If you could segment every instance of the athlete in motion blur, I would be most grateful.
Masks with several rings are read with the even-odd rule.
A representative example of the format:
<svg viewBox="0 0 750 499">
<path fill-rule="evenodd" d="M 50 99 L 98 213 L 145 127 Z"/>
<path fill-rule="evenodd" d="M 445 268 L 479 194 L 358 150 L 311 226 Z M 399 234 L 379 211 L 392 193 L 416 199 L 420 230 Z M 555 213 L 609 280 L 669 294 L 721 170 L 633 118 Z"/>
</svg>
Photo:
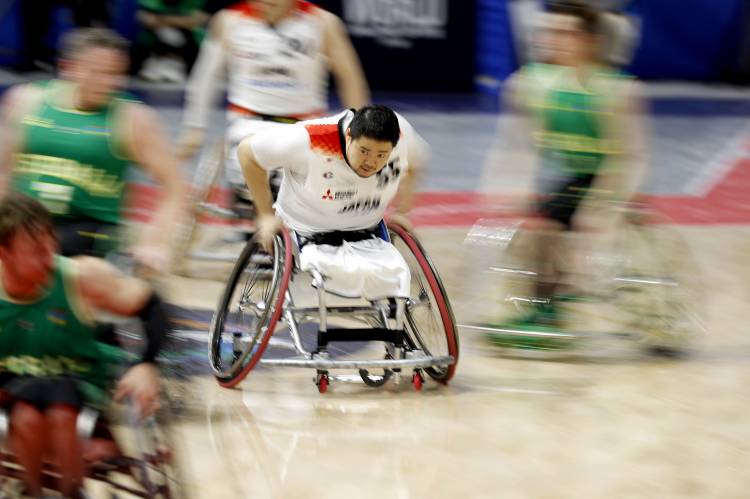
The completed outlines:
<svg viewBox="0 0 750 499">
<path fill-rule="evenodd" d="M 300 248 L 300 263 L 302 270 L 316 270 L 327 278 L 326 289 L 347 296 L 363 296 L 369 299 L 378 299 L 387 296 L 409 296 L 410 275 L 405 261 L 393 245 L 379 237 L 379 225 L 390 202 L 398 195 L 395 216 L 408 227 L 405 215 L 411 207 L 415 181 L 419 172 L 425 168 L 429 154 L 428 146 L 405 119 L 386 107 L 369 105 L 356 111 L 348 110 L 331 117 L 269 128 L 247 138 L 239 146 L 239 156 L 244 174 L 257 205 L 258 214 L 256 239 L 269 251 L 273 236 L 284 223 L 297 235 Z M 281 168 L 284 172 L 277 202 L 273 207 L 265 172 Z"/>
<path fill-rule="evenodd" d="M 78 415 L 84 407 L 101 408 L 108 403 L 114 365 L 125 360 L 117 348 L 99 342 L 93 313 L 100 311 L 140 318 L 147 336 L 147 345 L 141 357 L 122 377 L 116 387 L 115 399 L 130 397 L 145 417 L 158 407 L 159 375 L 155 360 L 169 324 L 159 296 L 143 281 L 122 275 L 104 260 L 85 256 L 71 259 L 57 255 L 57 240 L 51 215 L 38 200 L 13 191 L 0 200 L 0 390 L 2 406 L 9 414 L 9 445 L 19 464 L 23 465 L 28 491 L 35 497 L 42 497 L 42 461 L 51 461 L 60 468 L 60 490 L 68 497 L 78 497 L 85 472 L 84 456 L 94 460 L 117 451 L 111 447 L 92 440 L 82 441 L 77 430 Z"/>
<path fill-rule="evenodd" d="M 233 186 L 245 186 L 235 149 L 241 140 L 271 122 L 288 123 L 323 116 L 327 112 L 328 82 L 329 72 L 334 76 L 341 103 L 347 108 L 359 108 L 369 101 L 369 90 L 358 58 L 352 46 L 343 23 L 338 17 L 304 0 L 244 0 L 217 13 L 211 20 L 209 34 L 202 44 L 198 60 L 191 74 L 187 89 L 181 154 L 183 158 L 191 157 L 203 143 L 214 99 L 226 74 L 228 103 L 225 160 L 228 179 Z"/>
<path fill-rule="evenodd" d="M 86 28 L 70 32 L 64 38 L 59 66 L 61 78 L 13 87 L 7 91 L 3 99 L 0 144 L 0 197 L 12 190 L 23 192 L 38 199 L 52 212 L 63 255 L 106 253 L 104 241 L 111 240 L 123 216 L 123 200 L 126 194 L 126 176 L 130 164 L 136 164 L 153 177 L 161 189 L 152 222 L 140 234 L 131 250 L 138 263 L 156 269 L 168 268 L 172 231 L 184 210 L 185 184 L 178 168 L 176 157 L 157 113 L 122 92 L 128 70 L 128 44 L 120 36 L 106 29 Z"/>
<path fill-rule="evenodd" d="M 505 92 L 506 108 L 509 115 L 503 138 L 505 146 L 497 167 L 505 169 L 537 167 L 537 195 L 527 211 L 528 219 L 524 226 L 532 242 L 529 254 L 537 274 L 534 295 L 537 305 L 532 313 L 503 326 L 514 328 L 556 326 L 555 298 L 561 281 L 560 260 L 569 260 L 575 255 L 565 254 L 564 233 L 589 229 L 603 201 L 629 198 L 643 174 L 645 162 L 644 125 L 639 85 L 629 76 L 602 63 L 602 38 L 599 12 L 583 4 L 570 1 L 551 2 L 539 20 L 536 53 L 540 62 L 527 64 L 508 80 Z M 495 169 L 493 175 L 503 178 Z"/>
</svg>

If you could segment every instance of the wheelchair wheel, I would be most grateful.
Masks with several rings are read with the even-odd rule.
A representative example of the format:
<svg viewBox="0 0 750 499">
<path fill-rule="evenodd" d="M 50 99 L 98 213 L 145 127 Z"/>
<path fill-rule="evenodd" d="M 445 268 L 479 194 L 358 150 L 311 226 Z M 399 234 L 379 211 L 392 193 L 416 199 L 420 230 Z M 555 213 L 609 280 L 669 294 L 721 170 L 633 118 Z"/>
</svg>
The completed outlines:
<svg viewBox="0 0 750 499">
<path fill-rule="evenodd" d="M 692 259 L 688 245 L 677 231 L 665 226 L 661 220 L 659 224 L 626 222 L 616 243 L 617 251 L 621 256 L 617 262 L 609 295 L 625 324 L 640 335 L 642 343 L 649 347 L 668 349 L 675 351 L 687 349 L 695 336 L 704 330 L 704 311 L 702 306 L 700 270 Z"/>
<path fill-rule="evenodd" d="M 151 417 L 142 421 L 138 421 L 138 416 L 134 414 L 130 416 L 130 424 L 136 429 L 136 435 L 138 454 L 138 465 L 132 468 L 146 492 L 146 497 L 164 499 L 187 498 L 184 480 L 179 464 L 179 453 L 175 447 L 177 441 L 173 433 L 171 411 L 171 402 L 165 396 L 166 410 L 161 410 Z"/>
<path fill-rule="evenodd" d="M 415 237 L 399 225 L 392 224 L 388 226 L 392 242 L 407 262 L 411 273 L 411 287 L 410 298 L 407 305 L 405 326 L 407 333 L 407 341 L 413 343 L 412 347 L 420 348 L 429 356 L 442 356 L 449 355 L 454 358 L 454 363 L 448 366 L 434 366 L 425 368 L 425 372 L 436 381 L 446 383 L 453 377 L 458 360 L 459 349 L 455 320 L 442 282 L 434 266 Z"/>
<path fill-rule="evenodd" d="M 292 269 L 293 261 L 290 236 L 285 229 L 275 237 L 273 254 L 269 255 L 255 241 L 250 241 L 243 250 L 234 267 L 212 322 L 210 333 L 209 358 L 214 375 L 221 386 L 232 387 L 242 381 L 258 362 L 266 349 L 275 327 L 281 316 Z"/>
</svg>

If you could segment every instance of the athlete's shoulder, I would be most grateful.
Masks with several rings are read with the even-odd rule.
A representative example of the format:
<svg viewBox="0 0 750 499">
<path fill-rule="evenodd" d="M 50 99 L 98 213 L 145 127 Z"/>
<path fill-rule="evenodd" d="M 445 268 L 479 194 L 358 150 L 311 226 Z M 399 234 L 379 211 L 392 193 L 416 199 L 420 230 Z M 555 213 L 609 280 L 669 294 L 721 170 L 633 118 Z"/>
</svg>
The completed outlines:
<svg viewBox="0 0 750 499">
<path fill-rule="evenodd" d="M 310 139 L 310 146 L 313 150 L 329 154 L 342 154 L 341 139 L 341 135 L 339 123 L 353 113 L 349 109 L 336 115 L 318 119 L 301 122 L 298 124 L 305 129 Z"/>
<path fill-rule="evenodd" d="M 235 3 L 228 6 L 220 12 L 229 13 L 236 15 L 239 15 L 252 18 L 260 18 L 261 14 L 257 6 L 253 3 L 243 0 Z"/>
<path fill-rule="evenodd" d="M 2 96 L 2 109 L 3 119 L 9 122 L 16 122 L 23 119 L 25 115 L 30 113 L 40 106 L 44 99 L 49 81 L 40 82 L 21 84 L 10 87 Z"/>
<path fill-rule="evenodd" d="M 298 1 L 295 9 L 297 13 L 305 14 L 309 15 L 320 16 L 333 15 L 323 8 L 308 1 L 304 0 Z"/>
</svg>

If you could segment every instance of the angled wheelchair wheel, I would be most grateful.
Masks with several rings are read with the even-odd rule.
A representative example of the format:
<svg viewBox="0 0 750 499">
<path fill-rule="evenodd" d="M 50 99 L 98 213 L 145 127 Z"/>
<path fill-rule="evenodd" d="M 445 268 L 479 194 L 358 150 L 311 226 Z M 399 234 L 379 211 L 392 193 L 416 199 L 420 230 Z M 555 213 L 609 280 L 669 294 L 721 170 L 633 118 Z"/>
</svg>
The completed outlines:
<svg viewBox="0 0 750 499">
<path fill-rule="evenodd" d="M 132 405 L 128 407 L 128 423 L 134 434 L 136 442 L 136 461 L 130 466 L 131 472 L 140 484 L 143 490 L 143 497 L 158 499 L 179 499 L 188 497 L 186 489 L 185 478 L 181 472 L 179 453 L 176 448 L 177 440 L 174 432 L 171 410 L 171 402 L 167 396 L 163 395 L 165 406 L 151 417 L 142 420 Z"/>
<path fill-rule="evenodd" d="M 268 254 L 252 240 L 247 244 L 235 264 L 213 319 L 210 331 L 209 360 L 214 375 L 221 386 L 232 387 L 241 382 L 259 361 L 267 347 L 276 326 L 282 314 L 285 297 L 291 275 L 293 260 L 289 233 L 285 230 L 275 237 L 273 254 Z"/>
<path fill-rule="evenodd" d="M 411 346 L 421 349 L 429 356 L 444 356 L 449 355 L 454 358 L 454 363 L 447 366 L 433 366 L 424 369 L 426 373 L 436 381 L 446 383 L 453 377 L 458 360 L 459 350 L 457 330 L 453 313 L 441 280 L 434 266 L 415 237 L 403 227 L 394 224 L 388 226 L 392 242 L 406 261 L 411 273 L 411 287 L 410 298 L 407 304 L 405 326 L 407 333 L 407 341 L 414 342 Z"/>
<path fill-rule="evenodd" d="M 701 292 L 702 286 L 701 272 L 692 257 L 689 246 L 680 233 L 669 226 L 665 220 L 656 220 L 660 223 L 626 223 L 617 242 L 620 258 L 611 283 L 610 296 L 621 316 L 631 329 L 639 332 L 643 343 L 648 346 L 679 350 L 688 349 L 695 338 L 704 331 L 704 299 Z"/>
</svg>

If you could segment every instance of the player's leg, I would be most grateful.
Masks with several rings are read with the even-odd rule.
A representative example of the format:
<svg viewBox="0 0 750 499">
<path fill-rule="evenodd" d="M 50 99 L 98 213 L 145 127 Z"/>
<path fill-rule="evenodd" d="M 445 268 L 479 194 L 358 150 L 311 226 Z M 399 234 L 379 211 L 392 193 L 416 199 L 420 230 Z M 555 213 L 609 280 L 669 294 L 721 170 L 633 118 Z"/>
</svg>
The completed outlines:
<svg viewBox="0 0 750 499">
<path fill-rule="evenodd" d="M 35 496 L 41 495 L 42 490 L 41 485 L 42 461 L 47 439 L 47 432 L 45 416 L 38 408 L 28 402 L 18 401 L 13 404 L 10 416 L 10 422 L 9 441 L 10 449 L 24 470 L 26 483 L 30 493 Z"/>
<path fill-rule="evenodd" d="M 66 496 L 71 496 L 82 487 L 84 473 L 83 446 L 77 432 L 78 408 L 65 404 L 54 404 L 47 409 L 45 415 L 49 439 L 49 448 L 59 468 L 61 476 L 60 491 Z"/>
</svg>

